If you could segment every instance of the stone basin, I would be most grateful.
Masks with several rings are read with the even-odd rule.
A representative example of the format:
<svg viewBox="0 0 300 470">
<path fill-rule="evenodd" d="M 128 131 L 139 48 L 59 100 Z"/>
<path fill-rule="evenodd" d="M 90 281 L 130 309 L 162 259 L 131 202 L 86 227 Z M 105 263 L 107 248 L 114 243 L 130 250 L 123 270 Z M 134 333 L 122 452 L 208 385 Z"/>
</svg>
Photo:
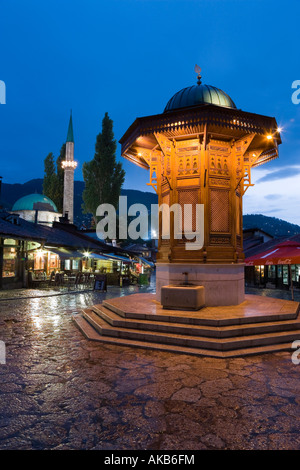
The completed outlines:
<svg viewBox="0 0 300 470">
<path fill-rule="evenodd" d="M 161 303 L 162 307 L 167 309 L 184 310 L 198 310 L 205 306 L 205 290 L 204 286 L 200 286 L 191 284 L 183 284 L 179 285 L 174 285 L 162 286 L 161 291 Z"/>
</svg>

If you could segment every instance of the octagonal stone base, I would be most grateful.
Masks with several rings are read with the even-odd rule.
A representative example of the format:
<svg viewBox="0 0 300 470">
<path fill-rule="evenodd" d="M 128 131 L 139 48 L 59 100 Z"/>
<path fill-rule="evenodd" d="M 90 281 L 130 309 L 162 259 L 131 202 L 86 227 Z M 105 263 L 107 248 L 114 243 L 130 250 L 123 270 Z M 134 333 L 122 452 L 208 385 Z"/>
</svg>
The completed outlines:
<svg viewBox="0 0 300 470">
<path fill-rule="evenodd" d="M 156 299 L 161 303 L 161 290 L 163 286 L 183 284 L 186 280 L 186 272 L 188 282 L 196 286 L 203 286 L 205 289 L 205 306 L 215 306 L 238 305 L 242 303 L 245 297 L 244 278 L 244 264 L 194 264 L 172 263 L 157 263 L 156 270 Z"/>
</svg>

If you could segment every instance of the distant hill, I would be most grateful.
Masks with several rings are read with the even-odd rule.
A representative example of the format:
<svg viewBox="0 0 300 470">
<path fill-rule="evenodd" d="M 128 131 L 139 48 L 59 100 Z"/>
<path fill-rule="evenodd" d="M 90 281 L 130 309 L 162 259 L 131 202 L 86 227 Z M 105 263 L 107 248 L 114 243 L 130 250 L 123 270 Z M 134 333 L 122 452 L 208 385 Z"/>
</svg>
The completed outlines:
<svg viewBox="0 0 300 470">
<path fill-rule="evenodd" d="M 300 233 L 300 226 L 296 225 L 274 217 L 270 217 L 259 214 L 243 215 L 243 223 L 244 229 L 251 228 L 258 228 L 266 232 L 275 237 L 290 236 Z M 21 197 L 36 192 L 42 194 L 43 178 L 38 179 L 34 179 L 22 184 L 17 183 L 13 184 L 2 183 L 2 188 L 1 203 L 4 208 L 10 210 L 15 202 Z M 129 206 L 135 203 L 145 204 L 150 212 L 151 204 L 157 204 L 158 200 L 155 193 L 144 191 L 146 192 L 130 189 L 122 189 L 121 194 L 127 196 L 127 202 Z M 84 189 L 84 182 L 80 181 L 74 181 L 74 220 L 77 225 L 84 223 L 89 226 L 90 220 L 90 216 L 82 213 L 82 193 Z"/>
<path fill-rule="evenodd" d="M 254 228 L 258 228 L 268 233 L 276 238 L 286 236 L 292 236 L 300 233 L 300 226 L 293 224 L 278 218 L 265 216 L 261 214 L 254 214 L 250 215 L 243 215 L 243 229 Z"/>
<path fill-rule="evenodd" d="M 26 195 L 34 193 L 38 193 L 42 194 L 43 179 L 34 179 L 22 184 L 17 183 L 13 184 L 2 183 L 1 198 L 1 203 L 3 207 L 7 209 L 11 209 L 13 204 L 20 198 Z"/>
</svg>

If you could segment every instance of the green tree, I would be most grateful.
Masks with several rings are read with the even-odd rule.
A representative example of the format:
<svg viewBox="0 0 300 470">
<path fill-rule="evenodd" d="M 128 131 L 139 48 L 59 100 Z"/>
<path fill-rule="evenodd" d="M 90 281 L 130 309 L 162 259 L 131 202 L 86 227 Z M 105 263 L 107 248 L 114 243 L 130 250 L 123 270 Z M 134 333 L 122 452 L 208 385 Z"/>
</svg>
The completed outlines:
<svg viewBox="0 0 300 470">
<path fill-rule="evenodd" d="M 83 209 L 85 213 L 91 213 L 96 221 L 96 212 L 97 208 L 100 204 L 107 203 L 112 204 L 117 210 L 121 188 L 124 182 L 125 176 L 125 172 L 122 167 L 122 164 L 116 160 L 116 150 L 117 146 L 113 131 L 113 122 L 106 112 L 102 122 L 102 132 L 97 135 L 95 147 L 95 154 L 93 160 L 83 163 L 83 176 L 85 183 L 85 188 L 83 192 Z"/>
<path fill-rule="evenodd" d="M 53 153 L 49 153 L 45 159 L 44 162 L 44 171 L 43 190 L 43 194 L 50 198 L 50 199 L 54 201 L 57 182 L 57 177 L 55 168 L 54 159 Z"/>
</svg>

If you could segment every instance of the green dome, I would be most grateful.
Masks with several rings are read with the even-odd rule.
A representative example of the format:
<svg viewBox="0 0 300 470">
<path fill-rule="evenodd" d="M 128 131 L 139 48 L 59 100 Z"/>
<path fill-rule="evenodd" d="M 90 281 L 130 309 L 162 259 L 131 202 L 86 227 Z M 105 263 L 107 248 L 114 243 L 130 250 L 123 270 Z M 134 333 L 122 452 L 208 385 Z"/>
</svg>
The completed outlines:
<svg viewBox="0 0 300 470">
<path fill-rule="evenodd" d="M 12 208 L 12 211 L 29 210 L 36 210 L 54 212 L 58 212 L 57 208 L 53 201 L 45 195 L 37 194 L 30 194 L 19 199 L 15 202 Z"/>
<path fill-rule="evenodd" d="M 202 84 L 198 84 L 183 89 L 177 92 L 168 102 L 163 112 L 168 112 L 176 109 L 194 106 L 207 104 L 211 104 L 219 106 L 232 108 L 236 108 L 235 104 L 229 96 L 223 91 L 213 86 Z"/>
</svg>

